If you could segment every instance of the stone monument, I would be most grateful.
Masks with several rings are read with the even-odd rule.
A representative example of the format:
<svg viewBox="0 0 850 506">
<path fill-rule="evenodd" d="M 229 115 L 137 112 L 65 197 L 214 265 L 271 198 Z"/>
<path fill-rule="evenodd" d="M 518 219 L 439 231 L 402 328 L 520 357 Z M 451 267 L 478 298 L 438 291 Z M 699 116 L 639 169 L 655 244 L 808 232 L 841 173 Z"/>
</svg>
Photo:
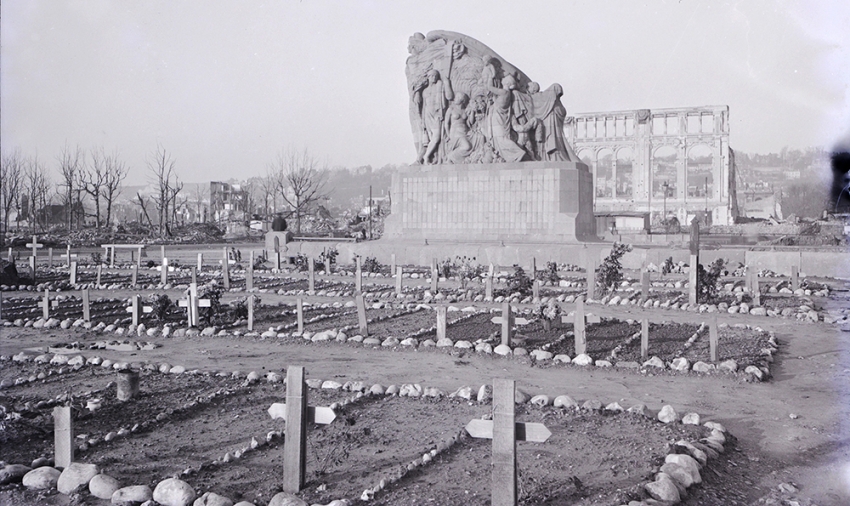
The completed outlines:
<svg viewBox="0 0 850 506">
<path fill-rule="evenodd" d="M 566 110 L 561 102 L 563 88 L 556 83 L 543 90 L 525 74 L 482 43 L 466 35 L 445 31 L 432 31 L 425 35 L 418 33 L 410 37 L 406 67 L 410 120 L 416 156 L 414 164 L 396 174 L 392 182 L 393 212 L 386 222 L 385 237 L 391 240 L 445 240 L 469 242 L 495 242 L 499 241 L 561 243 L 596 239 L 592 197 L 593 191 L 590 170 L 578 158 L 564 136 Z"/>
</svg>

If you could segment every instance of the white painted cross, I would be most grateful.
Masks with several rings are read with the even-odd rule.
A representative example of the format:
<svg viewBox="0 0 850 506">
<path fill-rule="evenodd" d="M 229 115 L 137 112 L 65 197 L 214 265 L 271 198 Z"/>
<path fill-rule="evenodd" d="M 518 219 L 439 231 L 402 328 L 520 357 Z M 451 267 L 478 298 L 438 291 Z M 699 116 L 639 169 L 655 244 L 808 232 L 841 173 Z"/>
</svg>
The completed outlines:
<svg viewBox="0 0 850 506">
<path fill-rule="evenodd" d="M 167 257 L 163 256 L 162 259 L 162 263 L 160 267 L 161 275 L 161 284 L 163 285 L 167 284 L 168 273 L 169 269 L 169 263 Z M 164 246 L 163 249 L 164 251 Z"/>
<path fill-rule="evenodd" d="M 562 323 L 572 323 L 574 327 L 575 354 L 577 355 L 586 353 L 587 340 L 586 329 L 586 325 L 592 323 L 599 323 L 601 320 L 599 315 L 585 314 L 584 301 L 580 296 L 576 300 L 576 309 L 573 316 L 567 315 L 562 317 Z"/>
<path fill-rule="evenodd" d="M 364 337 L 368 337 L 368 330 L 364 299 L 362 294 L 358 293 L 355 298 L 358 316 L 358 322 L 360 335 Z"/>
<path fill-rule="evenodd" d="M 43 318 L 44 320 L 48 320 L 51 307 L 52 308 L 57 308 L 59 303 L 56 299 L 50 300 L 49 295 L 49 289 L 46 289 L 44 293 L 42 304 Z"/>
<path fill-rule="evenodd" d="M 502 316 L 491 318 L 491 322 L 495 324 L 501 324 L 501 344 L 511 346 L 514 325 L 526 325 L 530 322 L 523 317 L 518 318 L 514 317 L 509 301 L 502 304 Z"/>
<path fill-rule="evenodd" d="M 141 296 L 137 294 L 131 297 L 131 305 L 125 309 L 132 314 L 132 324 L 137 327 L 139 323 L 139 316 L 140 302 Z M 153 311 L 153 307 L 149 306 L 141 306 L 142 313 L 150 313 Z"/>
<path fill-rule="evenodd" d="M 131 286 L 134 287 L 137 285 L 138 279 L 138 266 L 134 263 L 131 269 Z"/>
<path fill-rule="evenodd" d="M 72 261 L 69 269 L 70 271 L 70 284 L 72 285 L 76 285 L 77 283 L 78 271 L 78 266 L 76 261 Z"/>
<path fill-rule="evenodd" d="M 493 386 L 493 420 L 472 419 L 464 428 L 471 437 L 476 438 L 492 439 L 492 471 L 491 506 L 515 506 L 517 501 L 517 464 L 516 441 L 545 442 L 552 434 L 545 425 L 538 423 L 519 423 L 515 421 L 515 380 L 495 379 Z"/>
<path fill-rule="evenodd" d="M 53 248 L 51 247 L 52 248 L 48 248 L 48 268 L 52 269 L 53 265 L 53 259 L 54 257 L 53 252 Z"/>
<path fill-rule="evenodd" d="M 101 286 L 101 282 L 103 266 L 102 264 L 98 264 L 97 268 L 96 279 L 96 286 L 99 287 Z"/>
<path fill-rule="evenodd" d="M 57 406 L 53 408 L 54 430 L 54 441 L 55 445 L 54 452 L 54 465 L 67 469 L 74 460 L 74 434 L 70 406 Z"/>
<path fill-rule="evenodd" d="M 442 339 L 446 338 L 447 318 L 447 306 L 440 305 L 435 308 L 436 312 L 436 336 L 438 341 Z"/>
<path fill-rule="evenodd" d="M 181 299 L 178 303 L 178 307 L 187 307 L 187 324 L 191 327 L 197 327 L 199 324 L 199 307 L 211 307 L 211 299 L 199 299 L 197 289 L 197 283 L 191 283 L 186 299 Z"/>
<path fill-rule="evenodd" d="M 37 252 L 39 248 L 43 248 L 45 246 L 44 245 L 37 242 L 37 236 L 33 234 L 33 238 L 31 243 L 27 243 L 25 247 L 33 249 L 32 250 L 32 255 L 33 257 L 37 257 Z"/>
<path fill-rule="evenodd" d="M 60 258 L 64 258 L 66 266 L 70 267 L 70 262 L 73 260 L 78 258 L 78 254 L 71 254 L 70 249 L 71 249 L 69 244 L 66 248 L 66 253 L 62 255 L 60 255 Z"/>
<path fill-rule="evenodd" d="M 203 253 L 198 253 L 197 258 L 197 269 L 198 271 L 202 271 L 203 263 Z"/>
<path fill-rule="evenodd" d="M 361 259 L 358 255 L 356 258 L 355 281 L 355 291 L 358 293 L 362 293 L 362 272 Z"/>
<path fill-rule="evenodd" d="M 796 291 L 799 287 L 799 269 L 797 265 L 791 265 L 791 287 L 792 291 Z"/>
<path fill-rule="evenodd" d="M 303 366 L 289 366 L 287 370 L 286 387 L 286 403 L 273 403 L 267 411 L 273 420 L 281 418 L 286 422 L 284 441 L 284 457 L 283 490 L 290 493 L 296 493 L 300 491 L 305 483 L 306 471 L 306 433 L 308 424 L 330 424 L 336 417 L 334 411 L 327 407 L 313 407 L 307 405 L 307 389 L 305 379 L 305 372 Z"/>
<path fill-rule="evenodd" d="M 249 332 L 254 330 L 254 308 L 255 296 L 252 294 L 248 296 L 247 304 L 248 314 L 248 319 L 247 328 Z"/>
</svg>

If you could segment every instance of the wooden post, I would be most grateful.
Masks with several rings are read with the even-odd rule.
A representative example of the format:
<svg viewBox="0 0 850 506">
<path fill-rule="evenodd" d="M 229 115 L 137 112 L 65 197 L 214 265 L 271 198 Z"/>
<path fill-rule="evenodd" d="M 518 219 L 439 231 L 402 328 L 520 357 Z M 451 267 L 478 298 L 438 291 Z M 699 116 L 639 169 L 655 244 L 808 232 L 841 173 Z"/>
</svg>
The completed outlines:
<svg viewBox="0 0 850 506">
<path fill-rule="evenodd" d="M 447 306 L 440 305 L 435 308 L 436 310 L 436 336 L 438 340 L 446 338 L 447 316 Z"/>
<path fill-rule="evenodd" d="M 437 259 L 433 257 L 431 267 L 431 292 L 436 295 L 438 291 L 438 284 L 439 276 Z"/>
<path fill-rule="evenodd" d="M 501 337 L 501 344 L 511 346 L 512 341 L 513 319 L 513 315 L 510 303 L 505 301 L 502 305 Z"/>
<path fill-rule="evenodd" d="M 134 264 L 133 265 L 131 269 L 131 286 L 135 288 L 138 283 L 138 266 Z"/>
<path fill-rule="evenodd" d="M 396 254 L 392 253 L 394 254 L 391 254 L 391 267 L 390 272 L 391 274 L 395 272 L 396 272 L 396 266 L 397 268 L 396 261 Z"/>
<path fill-rule="evenodd" d="M 485 280 L 485 300 L 489 301 L 493 299 L 493 276 L 491 273 Z"/>
<path fill-rule="evenodd" d="M 246 270 L 246 290 L 253 290 L 254 286 L 254 276 L 253 261 Z M 253 251 L 252 254 L 253 256 Z"/>
<path fill-rule="evenodd" d="M 203 253 L 198 253 L 197 258 L 197 269 L 199 272 L 202 271 L 203 265 Z"/>
<path fill-rule="evenodd" d="M 531 270 L 530 276 L 532 280 L 536 279 L 536 274 L 537 270 L 536 263 L 536 257 L 532 257 Z"/>
<path fill-rule="evenodd" d="M 49 319 L 50 304 L 49 297 L 49 289 L 46 289 L 43 297 L 42 306 L 43 318 L 45 321 Z"/>
<path fill-rule="evenodd" d="M 297 298 L 296 303 L 297 327 L 299 335 L 303 334 L 304 328 L 303 302 L 302 298 Z"/>
<path fill-rule="evenodd" d="M 649 334 L 649 323 L 648 319 L 644 318 L 641 322 L 641 357 L 644 361 L 648 356 Z"/>
<path fill-rule="evenodd" d="M 710 358 L 711 362 L 717 362 L 718 333 L 717 322 L 716 316 L 709 321 L 709 332 L 710 354 Z"/>
<path fill-rule="evenodd" d="M 52 247 L 48 249 L 48 268 L 51 268 L 52 270 L 53 264 L 53 249 Z"/>
<path fill-rule="evenodd" d="M 137 250 L 137 256 L 136 263 L 137 267 L 141 268 L 141 264 L 142 252 L 144 246 L 139 246 Z"/>
<path fill-rule="evenodd" d="M 355 273 L 355 291 L 358 293 L 362 293 L 362 269 L 360 263 L 360 259 L 358 256 L 357 262 Z"/>
<path fill-rule="evenodd" d="M 161 269 L 161 284 L 163 285 L 167 284 L 168 272 L 168 258 L 163 256 L 161 262 L 162 262 Z"/>
<path fill-rule="evenodd" d="M 515 380 L 495 379 L 493 386 L 493 420 L 472 419 L 465 428 L 470 437 L 492 439 L 492 469 L 491 506 L 515 506 L 517 499 L 517 470 L 516 441 L 545 442 L 552 434 L 545 425 L 538 423 L 516 423 L 515 418 Z"/>
<path fill-rule="evenodd" d="M 689 302 L 692 306 L 698 304 L 699 300 L 698 293 L 698 275 L 700 244 L 700 229 L 699 222 L 695 216 L 691 223 L 690 240 L 689 244 L 690 254 L 689 282 L 688 286 Z"/>
<path fill-rule="evenodd" d="M 191 283 L 196 285 L 197 283 L 197 269 L 194 267 L 193 266 L 190 270 L 191 276 Z"/>
<path fill-rule="evenodd" d="M 30 256 L 28 262 L 29 260 L 29 267 L 33 281 L 33 285 L 37 283 L 37 270 L 36 257 L 34 256 Z"/>
<path fill-rule="evenodd" d="M 357 307 L 358 319 L 359 330 L 360 334 L 364 337 L 368 337 L 368 331 L 366 313 L 365 306 L 365 302 L 362 294 L 358 293 L 355 297 L 356 307 Z"/>
<path fill-rule="evenodd" d="M 650 273 L 646 270 L 641 270 L 641 302 L 644 302 L 649 299 L 650 283 Z"/>
<path fill-rule="evenodd" d="M 315 262 L 313 257 L 308 257 L 308 293 L 312 295 L 315 293 Z"/>
<path fill-rule="evenodd" d="M 596 278 L 595 280 L 596 272 L 596 262 L 594 258 L 590 258 L 587 263 L 586 270 L 587 299 L 592 300 L 596 298 Z"/>
<path fill-rule="evenodd" d="M 222 273 L 223 275 L 223 286 L 225 290 L 230 290 L 229 266 L 229 262 L 227 249 L 225 246 L 223 249 Z"/>
<path fill-rule="evenodd" d="M 586 353 L 586 324 L 584 306 L 584 300 L 579 296 L 576 301 L 576 307 L 574 321 L 574 330 L 575 352 L 576 356 L 580 354 Z"/>
<path fill-rule="evenodd" d="M 69 269 L 70 273 L 70 281 L 69 281 L 71 285 L 76 285 L 77 283 L 78 270 L 78 266 L 76 261 L 72 261 Z"/>
<path fill-rule="evenodd" d="M 254 331 L 254 295 L 252 294 L 248 296 L 248 320 L 247 327 L 248 331 Z"/>
<path fill-rule="evenodd" d="M 127 309 L 127 311 L 132 313 L 132 323 L 134 326 L 138 326 L 139 320 L 140 295 L 136 294 L 136 295 L 131 296 L 131 305 Z"/>
<path fill-rule="evenodd" d="M 535 279 L 534 280 L 532 284 L 532 299 L 535 300 L 539 300 L 540 296 L 540 284 L 539 280 Z"/>
<path fill-rule="evenodd" d="M 757 276 L 754 276 L 753 282 L 751 290 L 752 290 L 751 294 L 752 300 L 753 305 L 757 306 L 761 306 L 761 299 L 760 284 Z"/>
<path fill-rule="evenodd" d="M 284 454 L 283 491 L 290 493 L 298 493 L 305 483 L 306 471 L 306 431 L 309 424 L 329 424 L 337 417 L 331 408 L 323 407 L 313 407 L 307 405 L 307 391 L 304 368 L 300 366 L 289 366 L 287 370 L 286 387 L 286 404 L 274 403 L 268 411 L 272 419 L 283 418 L 286 422 L 284 438 Z"/>
<path fill-rule="evenodd" d="M 14 263 L 13 249 L 10 247 L 8 249 L 8 254 L 7 259 L 10 263 Z"/>
<path fill-rule="evenodd" d="M 281 253 L 277 250 L 274 254 L 274 261 L 275 269 L 280 270 L 281 268 Z"/>
<path fill-rule="evenodd" d="M 68 468 L 74 460 L 74 434 L 71 415 L 71 406 L 57 406 L 53 408 L 54 428 L 54 439 L 55 443 L 54 456 L 54 467 Z"/>
<path fill-rule="evenodd" d="M 792 291 L 796 291 L 800 287 L 799 278 L 799 269 L 797 265 L 791 265 L 791 287 Z"/>
<path fill-rule="evenodd" d="M 111 247 L 107 248 L 106 252 L 108 257 L 110 268 L 114 268 L 115 264 L 116 250 L 115 245 L 111 245 Z M 139 261 L 140 263 L 140 258 Z"/>
<path fill-rule="evenodd" d="M 66 262 L 66 266 L 70 267 L 71 255 L 71 249 L 70 245 L 66 245 L 66 256 L 65 254 Z"/>
<path fill-rule="evenodd" d="M 83 319 L 86 323 L 91 321 L 90 314 L 90 296 L 89 289 L 87 288 L 82 291 L 81 298 L 82 296 Z"/>
<path fill-rule="evenodd" d="M 101 282 L 103 265 L 98 263 L 97 267 L 96 280 L 96 284 L 99 288 L 101 286 Z"/>
<path fill-rule="evenodd" d="M 399 266 L 396 270 L 396 293 L 398 294 L 402 294 L 403 292 L 403 268 Z"/>
<path fill-rule="evenodd" d="M 166 257 L 165 249 L 165 245 L 161 245 L 161 259 L 165 259 Z"/>
</svg>

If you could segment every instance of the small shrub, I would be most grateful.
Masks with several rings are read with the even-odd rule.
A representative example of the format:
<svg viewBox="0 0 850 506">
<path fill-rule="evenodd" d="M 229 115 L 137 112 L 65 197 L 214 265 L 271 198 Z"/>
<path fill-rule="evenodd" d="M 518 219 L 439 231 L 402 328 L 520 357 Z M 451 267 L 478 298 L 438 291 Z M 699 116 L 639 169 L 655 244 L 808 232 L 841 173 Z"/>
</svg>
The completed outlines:
<svg viewBox="0 0 850 506">
<path fill-rule="evenodd" d="M 554 299 L 550 299 L 547 304 L 538 303 L 534 308 L 532 314 L 533 316 L 542 320 L 545 330 L 550 330 L 552 322 L 558 321 L 563 312 L 560 306 L 556 303 Z"/>
<path fill-rule="evenodd" d="M 530 277 L 525 272 L 521 266 L 515 264 L 513 267 L 514 271 L 507 279 L 508 289 L 510 293 L 519 293 L 523 296 L 528 296 L 531 292 L 533 283 Z"/>
<path fill-rule="evenodd" d="M 230 315 L 232 319 L 246 319 L 248 316 L 248 297 L 246 296 L 236 298 L 230 305 Z M 254 298 L 255 309 L 260 303 L 260 298 L 255 295 Z"/>
<path fill-rule="evenodd" d="M 363 271 L 371 273 L 376 273 L 380 272 L 382 266 L 375 257 L 366 257 L 366 259 L 362 262 L 361 267 Z"/>
<path fill-rule="evenodd" d="M 613 291 L 623 278 L 622 267 L 620 260 L 624 254 L 632 250 L 631 245 L 620 243 L 614 243 L 611 251 L 602 263 L 596 274 L 596 284 L 601 287 L 603 295 Z"/>
<path fill-rule="evenodd" d="M 146 264 L 147 267 L 150 268 L 155 268 L 157 265 L 156 261 L 152 260 L 148 260 Z"/>
<path fill-rule="evenodd" d="M 102 263 L 102 256 L 101 252 L 95 252 L 91 253 L 91 261 L 93 265 L 98 265 Z"/>
<path fill-rule="evenodd" d="M 715 300 L 718 290 L 718 282 L 720 277 L 725 271 L 725 265 L 723 258 L 719 258 L 710 264 L 708 271 L 700 263 L 697 268 L 697 298 L 698 302 L 706 303 Z"/>
<path fill-rule="evenodd" d="M 537 272 L 537 280 L 543 280 L 548 281 L 554 285 L 557 285 L 561 279 L 559 274 L 558 263 L 550 261 L 546 263 L 546 268 L 543 270 Z"/>
<path fill-rule="evenodd" d="M 216 283 L 211 283 L 203 287 L 199 294 L 199 299 L 210 299 L 210 307 L 205 307 L 199 308 L 199 316 L 206 324 L 211 325 L 222 321 L 223 317 L 221 301 L 222 288 Z"/>
<path fill-rule="evenodd" d="M 164 294 L 152 294 L 147 297 L 147 302 L 152 308 L 151 316 L 158 322 L 164 322 L 174 305 L 168 295 Z"/>
<path fill-rule="evenodd" d="M 330 248 L 325 248 L 320 255 L 320 262 L 325 266 L 330 266 L 336 264 L 336 259 L 339 254 L 338 250 L 332 247 Z"/>
<path fill-rule="evenodd" d="M 300 272 L 304 272 L 309 270 L 309 258 L 305 255 L 299 253 L 294 259 L 294 264 Z M 326 264 L 321 260 L 314 260 L 314 270 L 317 271 L 324 270 Z"/>
<path fill-rule="evenodd" d="M 666 275 L 672 273 L 675 267 L 672 256 L 664 260 L 661 267 L 661 271 L 662 275 Z"/>
</svg>

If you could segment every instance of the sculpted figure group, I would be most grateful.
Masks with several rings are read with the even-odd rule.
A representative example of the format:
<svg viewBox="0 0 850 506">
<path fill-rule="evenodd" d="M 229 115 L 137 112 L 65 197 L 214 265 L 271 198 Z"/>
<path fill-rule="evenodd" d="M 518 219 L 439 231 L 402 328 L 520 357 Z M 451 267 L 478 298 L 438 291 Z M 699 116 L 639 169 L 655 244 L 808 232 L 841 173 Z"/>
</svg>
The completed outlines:
<svg viewBox="0 0 850 506">
<path fill-rule="evenodd" d="M 466 35 L 436 30 L 425 36 L 418 33 L 409 38 L 409 55 L 406 68 L 410 98 L 410 120 L 419 164 L 459 164 L 513 162 L 541 160 L 577 161 L 577 157 L 566 141 L 563 131 L 567 111 L 562 104 L 563 88 L 557 83 L 543 91 L 523 73 L 502 59 L 486 46 Z"/>
</svg>

